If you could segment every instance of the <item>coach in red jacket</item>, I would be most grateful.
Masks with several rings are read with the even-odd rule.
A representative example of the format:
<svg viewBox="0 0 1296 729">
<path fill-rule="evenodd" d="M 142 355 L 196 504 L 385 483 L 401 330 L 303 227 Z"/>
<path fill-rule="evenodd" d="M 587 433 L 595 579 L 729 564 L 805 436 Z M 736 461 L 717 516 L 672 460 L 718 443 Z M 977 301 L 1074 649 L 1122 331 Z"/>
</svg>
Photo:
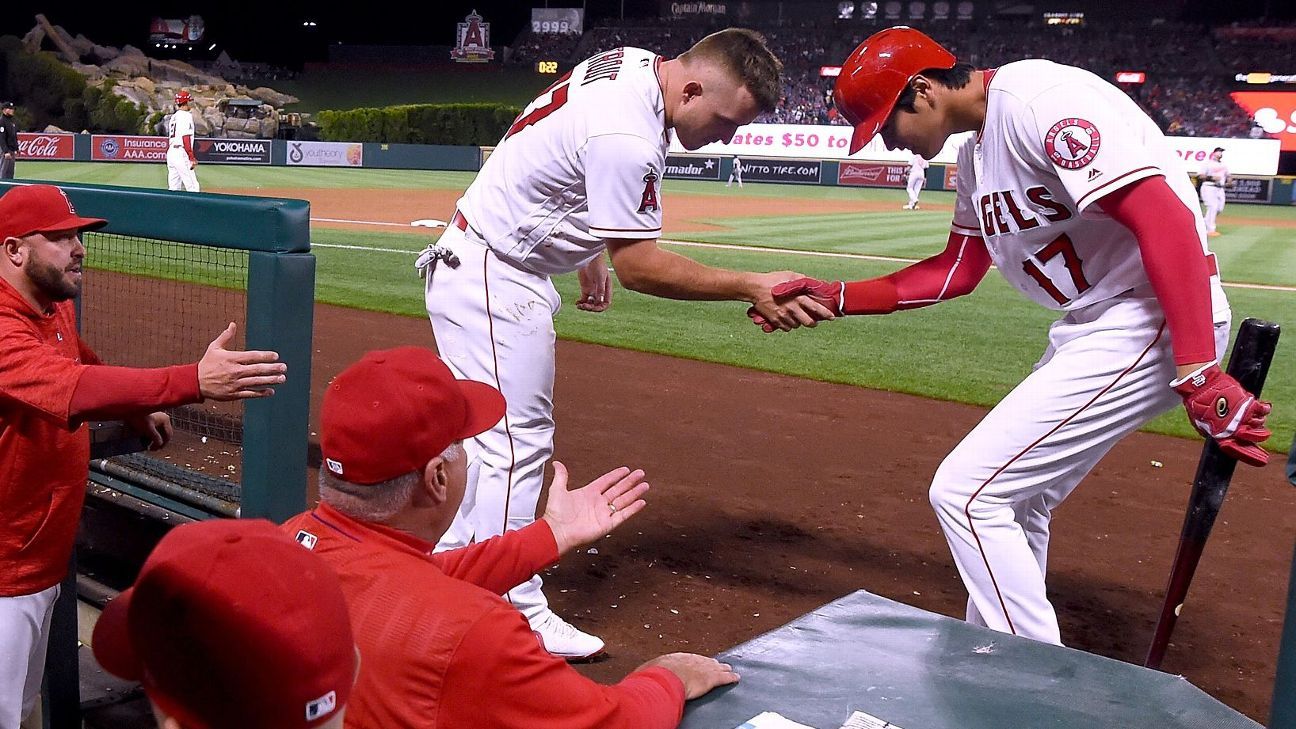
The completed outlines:
<svg viewBox="0 0 1296 729">
<path fill-rule="evenodd" d="M 170 419 L 158 409 L 209 399 L 227 400 L 272 395 L 270 387 L 284 381 L 285 367 L 274 352 L 236 352 L 223 348 L 235 334 L 233 324 L 212 342 L 200 362 L 157 369 L 106 367 L 78 337 L 73 299 L 79 294 L 85 250 L 79 233 L 105 225 L 104 219 L 79 217 L 64 192 L 47 184 L 12 188 L 0 198 L 0 727 L 14 727 L 33 710 L 43 673 L 52 607 L 70 559 L 88 476 L 90 445 L 85 419 L 123 418 L 160 448 L 171 436 Z"/>
<path fill-rule="evenodd" d="M 668 729 L 678 725 L 685 701 L 738 679 L 728 666 L 702 656 L 675 653 L 652 660 L 612 687 L 595 683 L 543 649 L 522 615 L 499 596 L 555 561 L 566 551 L 601 538 L 645 506 L 643 472 L 620 467 L 580 489 L 567 491 L 565 468 L 557 461 L 544 517 L 522 529 L 458 550 L 432 555 L 434 545 L 449 526 L 463 499 L 468 462 L 460 441 L 491 428 L 504 414 L 504 397 L 487 384 L 457 379 L 431 350 L 405 347 L 371 353 L 335 378 L 325 394 L 321 414 L 323 457 L 319 508 L 288 520 L 283 529 L 334 567 L 341 578 L 361 656 L 360 673 L 344 722 L 349 729 L 451 728 L 498 729 Z"/>
</svg>

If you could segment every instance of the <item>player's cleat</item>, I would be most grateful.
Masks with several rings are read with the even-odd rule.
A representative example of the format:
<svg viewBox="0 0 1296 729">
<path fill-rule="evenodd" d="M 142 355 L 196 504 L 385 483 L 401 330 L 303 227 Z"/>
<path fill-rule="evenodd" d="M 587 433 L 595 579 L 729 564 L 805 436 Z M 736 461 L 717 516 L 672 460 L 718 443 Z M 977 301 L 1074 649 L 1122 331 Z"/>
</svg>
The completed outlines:
<svg viewBox="0 0 1296 729">
<path fill-rule="evenodd" d="M 1207 233 L 1208 237 L 1217 237 L 1221 235 L 1221 233 L 1217 231 L 1210 231 Z"/>
<path fill-rule="evenodd" d="M 553 655 L 570 660 L 580 660 L 592 657 L 603 651 L 605 644 L 603 640 L 576 628 L 549 610 L 545 610 L 532 624 L 533 631 L 543 648 Z"/>
</svg>

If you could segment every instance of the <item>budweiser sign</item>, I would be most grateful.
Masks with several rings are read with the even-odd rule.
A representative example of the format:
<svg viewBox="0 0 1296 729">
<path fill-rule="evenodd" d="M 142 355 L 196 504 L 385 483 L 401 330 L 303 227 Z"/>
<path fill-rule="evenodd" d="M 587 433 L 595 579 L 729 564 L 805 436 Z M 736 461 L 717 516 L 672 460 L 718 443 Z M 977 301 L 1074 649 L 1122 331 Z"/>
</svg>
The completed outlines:
<svg viewBox="0 0 1296 729">
<path fill-rule="evenodd" d="M 74 135 L 69 133 L 18 133 L 19 147 L 18 159 L 35 160 L 74 160 Z"/>
<path fill-rule="evenodd" d="M 839 164 L 838 179 L 838 184 L 843 185 L 903 187 L 907 184 L 908 166 L 899 164 L 875 163 L 844 161 Z"/>
</svg>

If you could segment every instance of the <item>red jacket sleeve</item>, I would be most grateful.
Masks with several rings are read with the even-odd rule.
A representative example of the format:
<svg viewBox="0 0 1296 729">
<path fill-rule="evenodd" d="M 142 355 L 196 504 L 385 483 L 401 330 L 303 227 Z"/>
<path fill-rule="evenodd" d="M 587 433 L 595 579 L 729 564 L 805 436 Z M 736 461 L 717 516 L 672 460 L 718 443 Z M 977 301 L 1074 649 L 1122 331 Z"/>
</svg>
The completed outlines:
<svg viewBox="0 0 1296 729">
<path fill-rule="evenodd" d="M 202 400 L 198 384 L 197 363 L 155 369 L 142 369 L 96 365 L 84 368 L 73 395 L 69 411 L 69 420 L 80 421 L 96 418 L 121 418 Z"/>
<path fill-rule="evenodd" d="M 1142 179 L 1106 194 L 1096 202 L 1104 212 L 1131 230 L 1137 239 L 1147 276 L 1163 309 L 1170 332 L 1175 365 L 1209 362 L 1217 359 L 1216 355 L 1209 279 L 1211 274 L 1193 215 L 1161 176 Z"/>
<path fill-rule="evenodd" d="M 898 310 L 922 307 L 971 293 L 984 277 L 991 265 L 991 260 L 982 238 L 951 232 L 945 250 L 938 255 L 925 259 L 886 276 L 869 280 L 845 283 L 842 310 L 844 314 L 883 314 Z"/>
<path fill-rule="evenodd" d="M 559 557 L 554 536 L 547 522 L 540 519 L 526 527 L 470 546 L 433 555 L 432 560 L 446 575 L 471 583 L 498 595 L 512 589 L 540 571 L 557 562 Z"/>
<path fill-rule="evenodd" d="M 74 391 L 85 367 L 57 349 L 19 326 L 0 332 L 0 399 L 17 403 L 65 424 L 69 422 L 69 410 Z"/>
<path fill-rule="evenodd" d="M 614 686 L 601 685 L 583 676 L 565 662 L 542 649 L 520 612 L 502 605 L 484 615 L 464 636 L 446 671 L 436 723 L 438 729 L 477 726 L 523 726 L 535 729 L 675 729 L 682 717 L 685 696 L 683 684 L 676 675 L 661 667 L 634 672 Z"/>
</svg>

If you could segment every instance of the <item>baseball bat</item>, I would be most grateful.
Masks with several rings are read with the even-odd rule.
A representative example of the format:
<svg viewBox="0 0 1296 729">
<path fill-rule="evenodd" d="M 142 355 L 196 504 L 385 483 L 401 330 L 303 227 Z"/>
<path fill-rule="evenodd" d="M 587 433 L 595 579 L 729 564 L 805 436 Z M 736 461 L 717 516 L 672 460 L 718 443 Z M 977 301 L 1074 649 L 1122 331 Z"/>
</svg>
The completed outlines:
<svg viewBox="0 0 1296 729">
<path fill-rule="evenodd" d="M 1214 440 L 1208 438 L 1202 451 L 1159 619 L 1144 665 L 1150 668 L 1159 668 L 1200 559 L 1230 484 L 1237 462 L 1222 452 Z M 1281 329 L 1276 323 L 1249 318 L 1242 323 L 1231 353 L 1227 372 L 1256 397 L 1260 396 L 1273 356 Z"/>
</svg>

